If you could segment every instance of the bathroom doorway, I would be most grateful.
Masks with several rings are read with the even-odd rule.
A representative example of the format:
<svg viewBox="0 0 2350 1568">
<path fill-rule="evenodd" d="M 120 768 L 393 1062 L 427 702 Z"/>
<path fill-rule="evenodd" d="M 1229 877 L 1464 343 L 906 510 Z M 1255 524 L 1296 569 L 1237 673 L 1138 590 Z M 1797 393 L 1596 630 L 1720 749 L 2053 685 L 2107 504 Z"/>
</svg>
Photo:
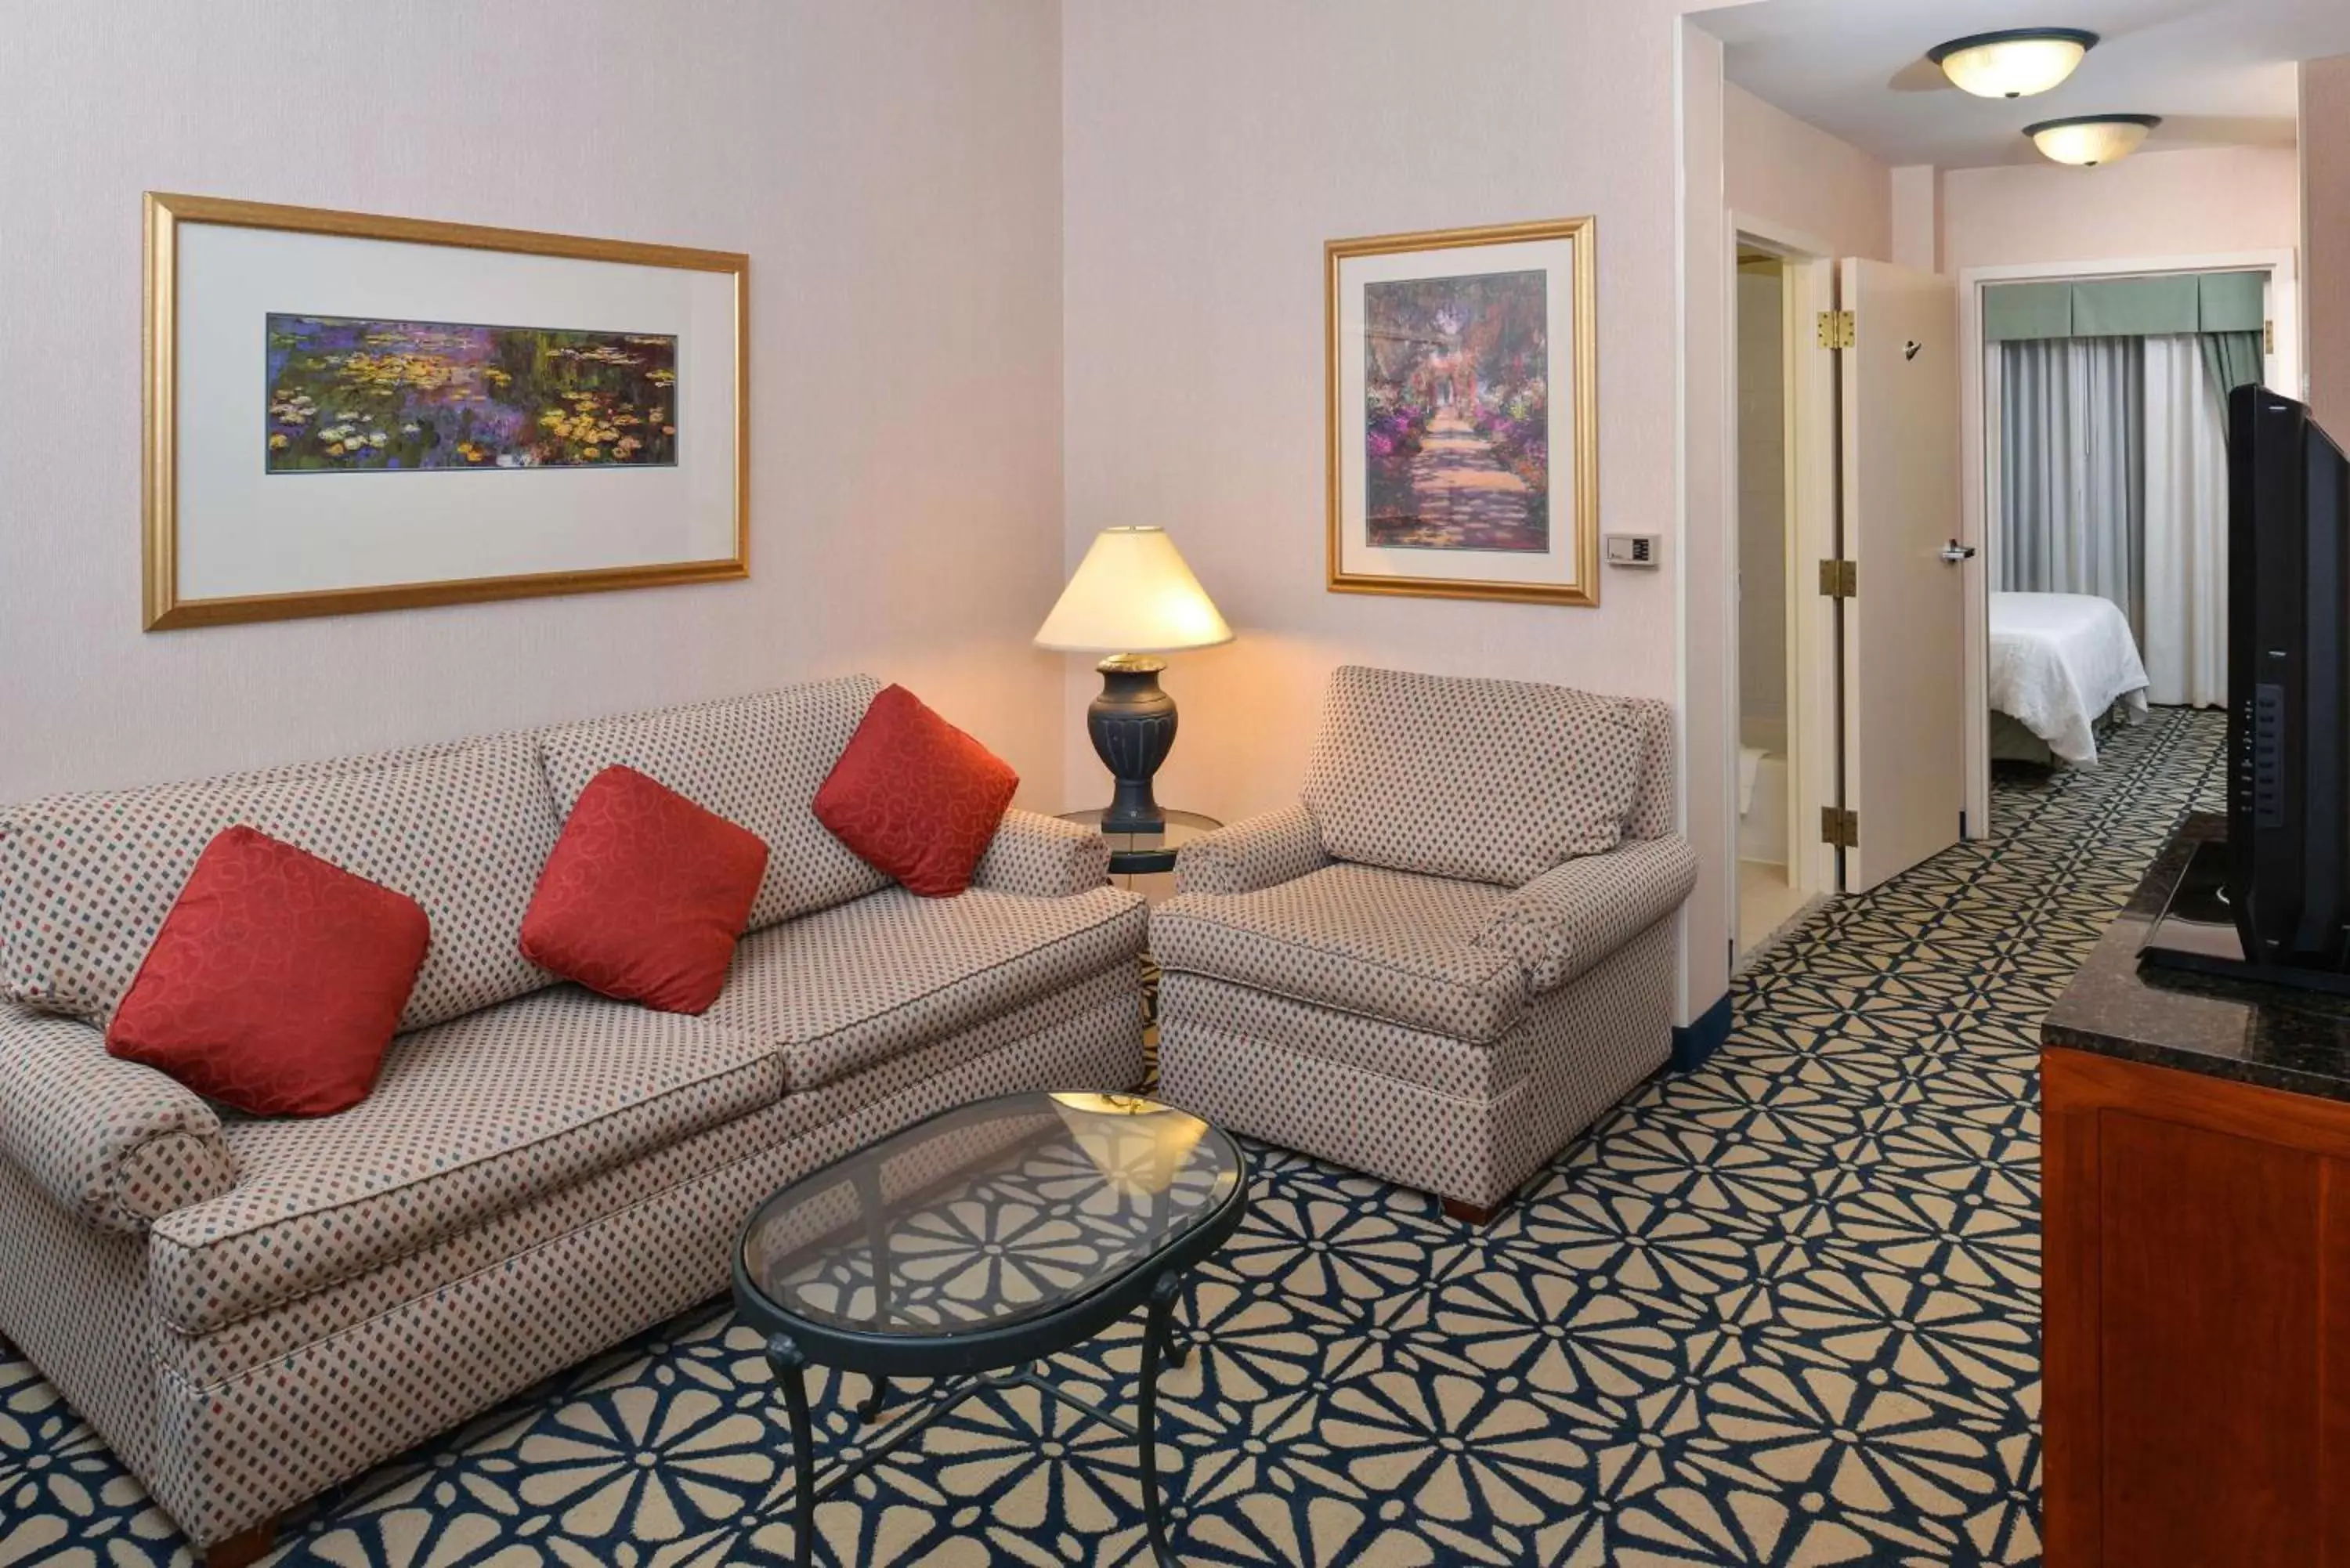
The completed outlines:
<svg viewBox="0 0 2350 1568">
<path fill-rule="evenodd" d="M 1736 960 L 1748 962 L 1807 909 L 1818 895 L 1800 825 L 1803 683 L 1799 677 L 1801 575 L 1798 571 L 1797 356 L 1807 340 L 1795 333 L 1806 282 L 1799 260 L 1742 238 L 1736 272 L 1737 721 L 1736 809 L 1737 893 Z"/>
</svg>

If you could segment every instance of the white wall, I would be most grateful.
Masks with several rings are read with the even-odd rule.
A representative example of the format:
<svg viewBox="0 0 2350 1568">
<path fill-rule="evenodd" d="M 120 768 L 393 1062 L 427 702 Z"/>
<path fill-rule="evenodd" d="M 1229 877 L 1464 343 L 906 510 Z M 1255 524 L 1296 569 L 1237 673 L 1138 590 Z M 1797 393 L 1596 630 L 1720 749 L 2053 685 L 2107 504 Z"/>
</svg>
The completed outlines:
<svg viewBox="0 0 2350 1568">
<path fill-rule="evenodd" d="M 1722 88 L 1724 177 L 1731 211 L 1742 218 L 1762 218 L 1818 241 L 1835 254 L 1886 259 L 1891 255 L 1893 189 L 1890 168 L 1870 155 L 1730 83 Z"/>
<path fill-rule="evenodd" d="M 2310 402 L 2318 421 L 2337 440 L 2350 443 L 2350 55 L 2305 63 L 2302 68 L 2300 144 L 2302 188 L 2305 195 L 2303 302 Z"/>
<path fill-rule="evenodd" d="M 905 682 L 1014 763 L 1034 805 L 1062 804 L 1062 664 L 1026 645 L 1061 580 L 1059 11 L 1052 0 L 692 0 L 653 7 L 636 0 L 406 0 L 396 9 L 264 0 L 118 0 L 105 5 L 12 5 L 0 73 L 10 148 L 0 162 L 0 797 L 161 778 L 716 695 L 858 667 Z M 170 633 L 140 630 L 140 192 L 151 188 L 739 250 L 752 255 L 752 579 L 735 584 Z"/>
<path fill-rule="evenodd" d="M 1940 235 L 1943 223 L 1941 171 L 1930 164 L 1896 166 L 1891 171 L 1892 188 L 1891 227 L 1892 252 L 1887 259 L 1911 270 L 1929 273 L 1940 272 Z"/>
<path fill-rule="evenodd" d="M 2046 162 L 1943 171 L 1941 269 L 1953 275 L 1975 266 L 2179 255 L 2299 246 L 2299 166 L 2292 149 L 2228 148 L 2143 151 L 2106 167 L 2078 169 Z"/>
<path fill-rule="evenodd" d="M 1239 634 L 1227 649 L 1177 658 L 1165 682 L 1182 702 L 1182 733 L 1158 791 L 1163 803 L 1232 818 L 1294 800 L 1326 671 L 1344 661 L 1545 680 L 1671 700 L 1676 694 L 1675 587 L 1671 572 L 1605 571 L 1597 609 L 1329 594 L 1325 587 L 1324 242 L 1335 237 L 1590 213 L 1597 215 L 1601 512 L 1607 529 L 1675 533 L 1674 26 L 1661 6 L 1500 0 L 1444 14 L 1444 66 L 1431 74 L 1430 11 L 1400 0 L 1330 0 L 1268 6 L 1253 0 L 1092 0 L 1067 7 L 1064 36 L 1067 555 L 1072 563 L 1097 528 L 1149 522 L 1167 526 Z M 1076 719 L 1097 682 L 1073 659 L 1066 701 L 1070 780 L 1081 798 L 1107 792 Z"/>
</svg>

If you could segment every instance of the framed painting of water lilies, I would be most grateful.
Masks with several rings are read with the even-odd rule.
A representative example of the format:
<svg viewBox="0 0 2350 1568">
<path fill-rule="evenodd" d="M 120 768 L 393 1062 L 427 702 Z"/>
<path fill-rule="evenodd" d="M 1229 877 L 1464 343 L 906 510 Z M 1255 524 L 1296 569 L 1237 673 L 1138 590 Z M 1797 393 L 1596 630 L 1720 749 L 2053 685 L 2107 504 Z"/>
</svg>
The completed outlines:
<svg viewBox="0 0 2350 1568">
<path fill-rule="evenodd" d="M 1594 220 L 1587 218 L 1334 241 L 1326 246 L 1328 382 L 1328 586 L 1332 591 L 1596 605 L 1598 559 Z"/>
<path fill-rule="evenodd" d="M 151 629 L 739 578 L 747 575 L 746 257 L 726 253 L 151 192 L 146 197 L 145 625 Z"/>
</svg>

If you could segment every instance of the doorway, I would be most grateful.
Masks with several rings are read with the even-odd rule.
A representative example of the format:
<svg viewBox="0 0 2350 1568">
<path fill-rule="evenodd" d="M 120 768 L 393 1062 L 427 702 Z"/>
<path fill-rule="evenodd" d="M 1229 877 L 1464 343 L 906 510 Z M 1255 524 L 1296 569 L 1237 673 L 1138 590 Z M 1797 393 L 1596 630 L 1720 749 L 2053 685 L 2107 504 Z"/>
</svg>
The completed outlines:
<svg viewBox="0 0 2350 1568">
<path fill-rule="evenodd" d="M 1737 957 L 1742 963 L 1766 947 L 1811 901 L 1794 867 L 1795 832 L 1790 719 L 1794 681 L 1791 431 L 1794 406 L 1789 392 L 1789 279 L 1786 260 L 1773 252 L 1742 246 L 1737 264 L 1735 301 L 1737 563 Z"/>
</svg>

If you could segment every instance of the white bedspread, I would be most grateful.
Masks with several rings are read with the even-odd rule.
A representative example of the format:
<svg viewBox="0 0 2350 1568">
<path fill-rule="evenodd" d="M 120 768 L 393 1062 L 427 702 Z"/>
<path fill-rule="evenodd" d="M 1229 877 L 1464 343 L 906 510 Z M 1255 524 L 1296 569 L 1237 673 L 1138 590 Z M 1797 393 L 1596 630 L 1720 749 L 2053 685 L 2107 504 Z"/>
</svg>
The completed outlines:
<svg viewBox="0 0 2350 1568">
<path fill-rule="evenodd" d="M 2094 722 L 2117 701 L 2126 699 L 2134 716 L 2146 712 L 2147 677 L 2124 613 L 2111 601 L 2095 596 L 2035 593 L 1992 593 L 1990 607 L 1989 698 L 1991 708 L 2012 716 L 2047 742 L 2054 755 L 2079 767 L 2096 765 Z"/>
</svg>

